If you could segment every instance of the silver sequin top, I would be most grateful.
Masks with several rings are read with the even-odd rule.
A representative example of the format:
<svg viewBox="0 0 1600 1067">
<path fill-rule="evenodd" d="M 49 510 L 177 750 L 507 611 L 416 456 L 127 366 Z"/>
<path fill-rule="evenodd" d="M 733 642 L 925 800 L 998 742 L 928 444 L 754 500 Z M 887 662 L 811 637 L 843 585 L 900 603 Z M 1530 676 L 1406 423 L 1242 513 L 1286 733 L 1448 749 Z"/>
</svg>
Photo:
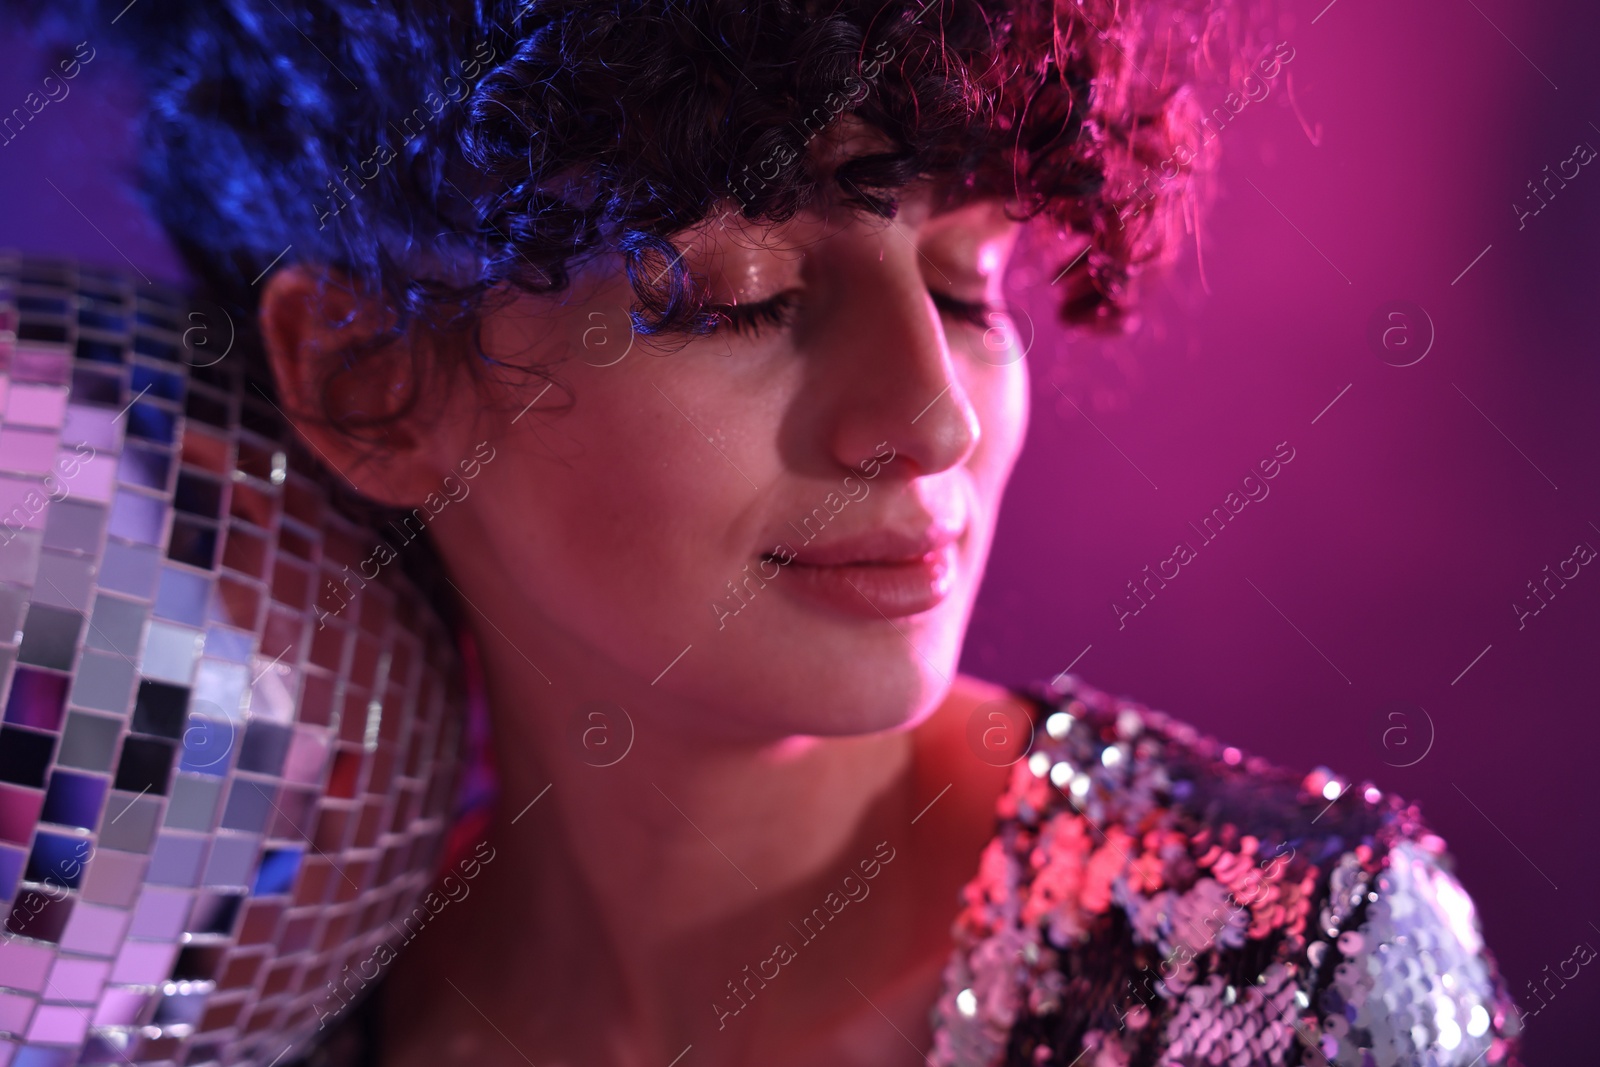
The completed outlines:
<svg viewBox="0 0 1600 1067">
<path fill-rule="evenodd" d="M 1133 1067 L 1178 1065 L 1388 1067 L 1515 1066 L 1519 1017 L 1482 939 L 1474 905 L 1451 872 L 1443 841 L 1423 826 L 1414 807 L 1368 783 L 1354 784 L 1322 768 L 1302 777 L 1225 746 L 1162 714 L 1100 693 L 1070 678 L 1034 692 L 1037 735 L 998 805 L 998 829 L 963 897 L 943 993 L 932 1012 L 936 1039 L 929 1061 L 940 1067 Z"/>
</svg>

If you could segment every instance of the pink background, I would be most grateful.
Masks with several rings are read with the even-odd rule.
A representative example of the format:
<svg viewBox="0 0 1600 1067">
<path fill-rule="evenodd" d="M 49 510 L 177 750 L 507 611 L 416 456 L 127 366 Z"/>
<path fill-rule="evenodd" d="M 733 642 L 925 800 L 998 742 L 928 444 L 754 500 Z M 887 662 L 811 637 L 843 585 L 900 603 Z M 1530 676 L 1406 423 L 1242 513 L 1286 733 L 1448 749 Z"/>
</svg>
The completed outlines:
<svg viewBox="0 0 1600 1067">
<path fill-rule="evenodd" d="M 1264 101 L 1251 104 L 1223 130 L 1221 192 L 1202 231 L 1206 293 L 1190 246 L 1181 269 L 1152 292 L 1142 333 L 1114 345 L 1066 337 L 1050 324 L 1050 291 L 1042 283 L 1017 298 L 1033 340 L 1034 422 L 1004 513 L 963 668 L 1003 683 L 1050 678 L 1070 664 L 1090 684 L 1138 698 L 1291 767 L 1325 766 L 1413 798 L 1452 847 L 1515 994 L 1585 941 L 1600 947 L 1595 698 L 1600 676 L 1600 561 L 1585 567 L 1520 629 L 1512 604 L 1583 541 L 1600 548 L 1600 371 L 1591 309 L 1600 266 L 1600 167 L 1586 167 L 1520 230 L 1511 204 L 1585 140 L 1600 148 L 1593 49 L 1600 18 L 1575 0 L 1535 7 L 1490 0 L 1399 6 L 1372 0 L 1299 3 L 1283 35 L 1296 52 Z M 102 54 L 12 144 L 0 146 L 0 243 L 125 266 L 124 253 L 153 277 L 179 278 L 176 259 L 118 178 L 128 162 L 132 83 Z M 1600 969 L 1589 967 L 1527 1022 L 1528 1062 L 1569 1063 L 1590 1052 Z M 1379 306 L 1398 299 L 1422 306 L 1436 336 L 1424 359 L 1404 368 L 1382 362 L 1366 336 Z M 1210 544 L 1190 530 L 1283 441 L 1295 456 Z M 1111 605 L 1185 540 L 1197 556 L 1120 627 Z M 0 93 L 4 113 L 42 78 L 46 59 L 1 36 Z M 1429 328 L 1413 315 L 1411 336 L 1421 346 Z"/>
</svg>

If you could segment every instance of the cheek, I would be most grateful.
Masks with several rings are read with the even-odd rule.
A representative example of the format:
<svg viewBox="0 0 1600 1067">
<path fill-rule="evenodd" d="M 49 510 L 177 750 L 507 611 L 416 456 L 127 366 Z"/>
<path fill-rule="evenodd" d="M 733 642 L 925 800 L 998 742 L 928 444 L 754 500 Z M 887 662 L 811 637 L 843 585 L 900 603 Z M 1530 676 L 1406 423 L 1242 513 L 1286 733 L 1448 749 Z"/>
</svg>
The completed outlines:
<svg viewBox="0 0 1600 1067">
<path fill-rule="evenodd" d="M 969 398 L 977 415 L 982 437 L 966 464 L 974 507 L 975 536 L 970 546 L 969 571 L 973 586 L 969 594 L 975 598 L 978 584 L 985 570 L 1003 495 L 1025 439 L 1030 416 L 1029 380 L 1025 362 L 1019 359 L 1012 363 L 996 367 L 985 366 L 967 375 Z"/>
<path fill-rule="evenodd" d="M 993 329 L 968 346 L 981 358 L 969 359 L 963 379 L 981 431 L 980 443 L 967 464 L 983 482 L 983 488 L 997 497 L 1009 476 L 1025 439 L 1030 416 L 1029 380 L 1025 355 L 1030 342 L 1028 322 L 1007 322 L 1003 329 Z"/>
<path fill-rule="evenodd" d="M 760 399 L 735 395 L 726 367 L 709 367 L 688 351 L 660 356 L 630 357 L 613 367 L 596 368 L 568 363 L 561 378 L 572 386 L 574 407 L 536 426 L 519 423 L 484 476 L 496 476 L 496 492 L 472 495 L 495 499 L 499 515 L 482 521 L 503 570 L 539 613 L 651 677 L 693 637 L 682 636 L 715 620 L 710 605 L 741 572 L 747 545 L 754 543 L 753 506 L 760 498 L 746 478 L 768 483 L 776 419 L 764 415 Z"/>
<path fill-rule="evenodd" d="M 1026 364 L 1020 360 L 1006 366 L 988 369 L 980 385 L 973 390 L 972 401 L 978 414 L 982 437 L 968 465 L 973 471 L 975 487 L 991 534 L 1005 489 L 1025 439 L 1030 416 L 1030 393 Z"/>
<path fill-rule="evenodd" d="M 1004 456 L 1007 478 L 1019 454 L 1026 436 L 1031 413 L 1029 379 L 1026 360 L 1020 359 L 1004 368 L 992 406 L 991 420 L 996 447 Z M 985 430 L 991 430 L 987 424 Z"/>
<path fill-rule="evenodd" d="M 559 569 L 586 573 L 590 579 L 621 574 L 624 587 L 637 576 L 625 572 L 649 570 L 659 583 L 682 542 L 693 534 L 697 517 L 709 517 L 721 511 L 715 476 L 691 446 L 710 449 L 659 397 L 636 396 L 633 417 L 613 417 L 620 412 L 604 398 L 578 386 L 581 410 L 561 418 L 558 432 L 578 447 L 557 467 L 533 460 L 538 472 L 527 484 L 538 485 L 539 524 L 548 562 Z"/>
<path fill-rule="evenodd" d="M 494 322 L 486 344 L 499 358 L 521 351 L 550 365 L 571 402 L 545 398 L 496 440 L 497 459 L 483 474 L 495 484 L 481 524 L 500 554 L 520 558 L 528 568 L 525 581 L 551 584 L 551 596 L 605 597 L 620 605 L 635 603 L 675 581 L 686 565 L 681 553 L 707 530 L 719 530 L 737 486 L 748 488 L 696 426 L 725 450 L 746 433 L 715 396 L 710 399 L 690 352 L 654 353 L 630 333 L 624 296 L 605 292 L 577 300 L 569 314 L 520 319 L 507 315 Z M 507 402 L 514 413 L 545 388 L 533 382 L 517 386 Z M 564 405 L 564 410 L 541 415 L 538 410 Z M 566 611 L 565 605 L 546 603 L 548 609 Z M 714 550 L 701 539 L 702 552 Z"/>
</svg>

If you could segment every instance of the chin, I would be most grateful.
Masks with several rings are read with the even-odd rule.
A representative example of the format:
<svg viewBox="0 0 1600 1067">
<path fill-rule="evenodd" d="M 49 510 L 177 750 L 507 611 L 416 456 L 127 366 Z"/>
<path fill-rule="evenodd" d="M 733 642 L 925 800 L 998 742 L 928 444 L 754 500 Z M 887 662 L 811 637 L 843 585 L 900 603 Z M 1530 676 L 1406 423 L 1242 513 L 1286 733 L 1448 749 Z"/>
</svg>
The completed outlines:
<svg viewBox="0 0 1600 1067">
<path fill-rule="evenodd" d="M 851 625 L 844 631 L 787 626 L 776 620 L 764 655 L 739 656 L 740 664 L 724 668 L 745 676 L 745 684 L 734 688 L 749 693 L 752 699 L 730 713 L 750 720 L 750 726 L 777 739 L 794 734 L 846 737 L 914 727 L 931 715 L 945 698 L 956 675 L 967 612 L 950 602 L 921 616 Z M 727 700 L 726 688 L 718 702 Z"/>
</svg>

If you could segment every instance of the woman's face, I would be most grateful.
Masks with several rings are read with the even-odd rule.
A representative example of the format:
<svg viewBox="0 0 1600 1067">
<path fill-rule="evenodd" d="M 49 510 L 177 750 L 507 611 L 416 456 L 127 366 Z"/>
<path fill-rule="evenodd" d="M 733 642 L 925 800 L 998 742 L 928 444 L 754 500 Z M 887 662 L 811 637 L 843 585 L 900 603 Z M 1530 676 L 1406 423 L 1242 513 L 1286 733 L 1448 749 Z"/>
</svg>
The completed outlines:
<svg viewBox="0 0 1600 1067">
<path fill-rule="evenodd" d="M 487 316 L 482 339 L 488 354 L 511 363 L 543 362 L 570 391 L 573 406 L 557 414 L 563 393 L 528 378 L 502 398 L 515 417 L 490 435 L 495 455 L 477 489 L 436 524 L 442 550 L 467 595 L 527 656 L 593 662 L 616 689 L 585 696 L 612 701 L 644 686 L 690 712 L 683 730 L 749 738 L 863 733 L 911 723 L 932 711 L 952 681 L 1003 492 L 1027 426 L 1027 379 L 1015 332 L 999 312 L 1003 272 L 1019 229 L 992 200 L 934 214 L 927 189 L 913 188 L 893 221 L 835 206 L 777 226 L 751 227 L 732 211 L 678 239 L 688 265 L 736 321 L 711 335 L 659 346 L 632 334 L 627 313 L 635 295 L 615 266 L 580 276 L 566 298 L 526 297 Z"/>
</svg>

